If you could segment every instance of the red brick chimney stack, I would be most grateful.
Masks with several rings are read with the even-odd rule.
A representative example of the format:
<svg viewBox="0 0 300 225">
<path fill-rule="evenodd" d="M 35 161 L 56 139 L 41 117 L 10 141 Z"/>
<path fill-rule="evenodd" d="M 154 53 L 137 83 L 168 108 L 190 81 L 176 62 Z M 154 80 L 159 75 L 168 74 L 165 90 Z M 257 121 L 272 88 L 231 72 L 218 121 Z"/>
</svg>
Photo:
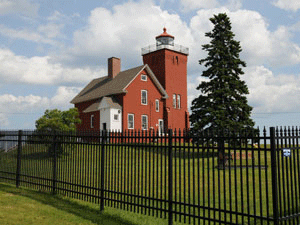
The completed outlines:
<svg viewBox="0 0 300 225">
<path fill-rule="evenodd" d="M 120 58 L 112 57 L 108 59 L 108 76 L 111 80 L 112 79 L 121 71 L 121 62 Z"/>
</svg>

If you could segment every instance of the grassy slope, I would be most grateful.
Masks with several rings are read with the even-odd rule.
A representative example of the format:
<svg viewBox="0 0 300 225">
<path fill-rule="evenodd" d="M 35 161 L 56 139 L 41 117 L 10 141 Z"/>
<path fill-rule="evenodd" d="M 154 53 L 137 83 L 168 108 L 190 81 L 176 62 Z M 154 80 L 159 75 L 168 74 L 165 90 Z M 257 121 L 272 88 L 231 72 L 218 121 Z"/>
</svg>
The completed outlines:
<svg viewBox="0 0 300 225">
<path fill-rule="evenodd" d="M 154 224 L 161 225 L 167 224 L 166 220 L 146 216 L 138 214 L 106 207 L 104 211 L 100 213 L 98 205 L 81 201 L 48 194 L 23 188 L 18 189 L 8 184 L 0 183 L 0 224 L 5 225 L 11 224 L 16 225 L 53 224 L 57 225 L 61 224 L 65 225 L 70 224 L 90 224 L 117 225 L 121 224 L 132 225 L 150 225 Z"/>
<path fill-rule="evenodd" d="M 200 150 L 192 149 L 186 150 L 192 153 L 195 151 L 199 156 L 194 159 L 190 155 L 186 153 L 179 158 L 177 157 L 173 160 L 176 176 L 174 176 L 175 183 L 173 192 L 176 193 L 177 199 L 182 202 L 197 204 L 201 206 L 211 207 L 215 204 L 216 207 L 222 209 L 231 209 L 245 213 L 253 213 L 253 204 L 256 203 L 256 214 L 265 216 L 267 212 L 266 202 L 263 200 L 261 208 L 258 195 L 270 195 L 265 188 L 265 183 L 269 183 L 270 188 L 270 179 L 266 180 L 265 177 L 267 173 L 270 178 L 270 166 L 259 175 L 259 171 L 250 169 L 247 177 L 247 169 L 236 169 L 222 171 L 215 169 L 217 162 L 217 157 L 204 157 L 209 155 L 209 149 Z M 129 193 L 137 191 L 144 194 L 149 192 L 151 196 L 158 197 L 168 195 L 168 184 L 164 183 L 167 170 L 162 168 L 167 168 L 165 154 L 147 149 L 137 149 L 129 148 L 121 149 L 111 147 L 106 153 L 106 171 L 112 175 L 120 174 L 120 178 L 109 178 L 106 183 L 107 187 L 111 190 L 115 190 Z M 98 162 L 100 157 L 100 151 L 96 147 L 87 145 L 79 145 L 72 150 L 65 150 L 65 154 L 57 160 L 57 166 L 58 170 L 64 173 L 58 172 L 58 177 L 69 182 L 82 184 L 92 186 L 99 183 L 98 178 L 99 171 L 93 168 L 99 168 Z M 50 178 L 52 173 L 52 166 L 51 159 L 42 155 L 48 151 L 42 146 L 27 146 L 23 148 L 22 173 Z M 6 161 L 3 157 L 5 167 L 4 170 L 14 172 L 16 164 L 16 158 L 11 151 L 11 157 L 8 157 Z M 255 165 L 260 157 L 262 164 L 270 165 L 270 155 L 261 153 L 259 157 L 255 155 Z M 177 206 L 177 210 L 187 213 L 194 209 L 189 207 Z M 207 217 L 209 212 L 208 210 L 197 212 L 194 214 Z M 85 192 L 94 194 L 98 197 L 99 193 L 79 188 L 79 192 Z M 241 160 L 234 160 L 230 164 L 245 164 L 245 159 Z M 224 214 L 217 213 L 209 217 L 219 218 L 223 218 Z M 107 194 L 108 198 L 119 199 L 119 196 Z M 136 174 L 132 176 L 132 165 L 137 169 Z M 159 177 L 158 181 L 153 177 L 156 173 Z M 233 221 L 242 219 L 234 216 Z M 256 201 L 253 200 L 254 192 L 256 195 Z M 72 197 L 78 197 L 71 194 L 66 194 Z M 156 203 L 148 202 L 147 205 L 151 205 Z M 156 188 L 146 189 L 148 186 Z M 199 180 L 193 178 L 199 176 Z M 121 190 L 117 187 L 125 187 Z M 180 167 L 181 173 L 177 172 Z M 273 212 L 270 207 L 269 213 Z M 215 190 L 212 184 L 215 183 Z M 240 200 L 243 195 L 243 202 Z M 114 160 L 116 156 L 119 160 Z M 252 163 L 250 159 L 248 165 Z M 249 191 L 245 186 L 249 186 Z M 226 220 L 230 220 L 228 215 Z M 73 189 L 76 187 L 67 187 Z M 126 188 L 123 184 L 127 184 Z M 253 179 L 255 183 L 253 186 Z"/>
<path fill-rule="evenodd" d="M 253 162 L 256 166 L 260 160 L 260 165 L 268 165 L 268 168 L 260 170 L 251 168 L 219 170 L 215 168 L 217 161 L 217 157 L 208 157 L 210 149 L 196 149 L 190 148 L 187 152 L 196 152 L 199 156 L 194 158 L 190 155 L 186 153 L 181 158 L 175 157 L 173 161 L 176 175 L 174 177 L 175 183 L 173 193 L 177 193 L 178 201 L 183 201 L 201 205 L 206 207 L 214 205 L 219 208 L 228 210 L 232 209 L 238 212 L 255 214 L 261 216 L 272 216 L 272 207 L 270 200 L 272 199 L 271 180 L 270 153 L 262 153 L 255 152 L 253 156 Z M 168 189 L 164 182 L 166 171 L 167 164 L 165 163 L 166 159 L 164 152 L 159 152 L 151 151 L 147 148 L 126 148 L 122 149 L 117 147 L 107 148 L 106 155 L 106 170 L 110 175 L 120 174 L 119 178 L 114 177 L 107 180 L 106 185 L 109 189 L 119 191 L 118 187 L 125 187 L 120 191 L 130 193 L 137 191 L 140 193 L 149 192 L 150 196 L 159 197 L 160 195 L 164 196 L 168 194 Z M 100 153 L 99 149 L 91 145 L 78 145 L 73 150 L 66 148 L 65 153 L 57 161 L 57 165 L 58 171 L 58 177 L 63 180 L 86 185 L 98 185 L 99 163 Z M 51 160 L 46 157 L 47 149 L 42 146 L 24 146 L 23 150 L 22 173 L 51 178 L 52 168 Z M 15 172 L 16 158 L 13 151 L 2 158 L 5 171 Z M 229 162 L 233 165 L 252 165 L 252 158 L 247 161 L 241 157 Z M 177 210 L 183 212 L 193 210 L 193 208 L 177 206 Z M 79 187 L 79 191 L 99 195 L 99 194 Z M 201 210 L 199 215 L 208 217 L 208 210 Z M 216 219 L 224 217 L 224 214 L 216 213 L 215 217 Z M 106 196 L 113 199 L 118 198 L 118 196 L 107 194 Z M 265 196 L 269 196 L 269 207 L 267 207 Z M 241 221 L 242 218 L 233 216 L 233 222 L 236 220 Z M 130 214 L 132 218 L 139 217 L 139 214 Z M 136 169 L 136 173 L 133 177 L 132 166 Z M 284 172 L 285 176 L 291 172 L 286 169 Z M 154 174 L 158 174 L 159 179 L 153 178 Z M 252 218 L 251 221 L 242 221 L 244 224 L 248 222 L 253 223 Z M 154 188 L 150 190 L 144 188 L 149 186 Z M 288 202 L 284 199 L 285 195 L 282 195 L 282 201 Z M 150 217 L 150 221 L 156 220 L 154 217 Z M 200 179 L 194 179 L 198 174 Z M 150 224 L 138 222 L 135 224 Z M 1 156 L 0 158 L 0 171 L 1 169 Z M 269 189 L 266 189 L 266 184 L 268 184 Z M 181 173 L 177 173 L 180 167 Z M 215 191 L 212 184 L 215 183 Z M 227 222 L 230 215 L 227 215 Z M 73 193 L 68 195 L 73 197 Z M 297 201 L 296 197 L 292 200 Z M 291 159 L 283 159 L 286 161 Z M 191 187 L 190 190 L 186 187 Z M 151 205 L 151 202 L 146 205 Z"/>
</svg>

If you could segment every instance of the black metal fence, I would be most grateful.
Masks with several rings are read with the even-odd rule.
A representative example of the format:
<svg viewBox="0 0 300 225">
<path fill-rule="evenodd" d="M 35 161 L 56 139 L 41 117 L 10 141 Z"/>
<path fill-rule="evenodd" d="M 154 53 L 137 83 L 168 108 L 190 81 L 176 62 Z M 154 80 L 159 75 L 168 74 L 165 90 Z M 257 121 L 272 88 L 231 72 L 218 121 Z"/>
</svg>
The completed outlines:
<svg viewBox="0 0 300 225">
<path fill-rule="evenodd" d="M 105 206 L 118 208 L 135 212 L 168 219 L 170 225 L 175 221 L 196 224 L 299 224 L 300 218 L 300 130 L 292 128 L 276 129 L 271 127 L 268 133 L 265 128 L 262 132 L 250 134 L 246 132 L 240 132 L 228 134 L 220 132 L 214 133 L 203 133 L 196 137 L 184 132 L 169 131 L 162 135 L 154 132 L 147 132 L 125 131 L 121 133 L 106 132 L 73 134 L 53 133 L 42 133 L 35 131 L 0 131 L 3 135 L 0 142 L 11 142 L 18 143 L 17 147 L 13 148 L 8 151 L 0 151 L 0 182 L 8 182 L 20 186 L 24 186 L 84 200 L 99 204 L 102 211 Z"/>
</svg>

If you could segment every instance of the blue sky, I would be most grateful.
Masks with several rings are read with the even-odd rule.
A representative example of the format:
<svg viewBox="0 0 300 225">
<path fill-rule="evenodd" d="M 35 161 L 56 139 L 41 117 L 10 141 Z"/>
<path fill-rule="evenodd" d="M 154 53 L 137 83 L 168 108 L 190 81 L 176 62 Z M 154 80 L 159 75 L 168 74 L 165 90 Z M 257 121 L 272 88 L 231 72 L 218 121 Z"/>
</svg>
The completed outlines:
<svg viewBox="0 0 300 225">
<path fill-rule="evenodd" d="M 242 79 L 246 81 L 250 91 L 248 98 L 249 104 L 254 107 L 252 117 L 258 126 L 298 126 L 300 117 L 300 0 L 156 0 L 116 1 L 50 0 L 0 0 L 0 129 L 31 129 L 35 127 L 35 120 L 42 116 L 45 110 L 57 108 L 63 110 L 72 107 L 70 101 L 91 79 L 107 75 L 107 58 L 113 56 L 121 58 L 122 70 L 142 65 L 141 48 L 155 43 L 155 36 L 159 35 L 165 25 L 170 34 L 175 35 L 175 43 L 189 47 L 190 51 L 188 62 L 188 98 L 189 102 L 199 94 L 195 88 L 203 79 L 200 74 L 204 68 L 198 64 L 198 60 L 207 56 L 200 46 L 210 41 L 203 35 L 213 28 L 208 18 L 225 11 L 230 18 L 236 41 L 240 41 L 242 49 L 241 57 L 247 64 Z"/>
</svg>

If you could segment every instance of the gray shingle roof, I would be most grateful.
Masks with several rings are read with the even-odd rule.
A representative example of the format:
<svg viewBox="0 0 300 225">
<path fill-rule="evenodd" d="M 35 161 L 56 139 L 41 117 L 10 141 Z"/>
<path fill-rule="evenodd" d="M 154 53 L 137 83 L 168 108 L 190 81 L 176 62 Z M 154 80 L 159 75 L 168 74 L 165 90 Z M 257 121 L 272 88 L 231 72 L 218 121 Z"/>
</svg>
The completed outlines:
<svg viewBox="0 0 300 225">
<path fill-rule="evenodd" d="M 103 97 L 100 101 L 100 99 L 98 100 L 83 111 L 84 113 L 98 111 L 100 106 L 100 104 L 102 101 L 106 101 L 106 102 L 110 108 L 121 109 L 122 109 L 122 108 L 118 102 L 114 97 Z"/>
<path fill-rule="evenodd" d="M 168 97 L 166 92 L 157 79 L 151 70 L 148 65 L 143 65 L 141 66 L 124 71 L 121 72 L 113 79 L 108 78 L 108 76 L 99 78 L 93 80 L 76 96 L 72 99 L 71 103 L 75 104 L 78 103 L 98 99 L 102 97 L 109 96 L 122 93 L 126 93 L 126 88 L 137 75 L 145 68 L 149 74 L 160 91 L 163 95 L 164 99 Z"/>
</svg>

